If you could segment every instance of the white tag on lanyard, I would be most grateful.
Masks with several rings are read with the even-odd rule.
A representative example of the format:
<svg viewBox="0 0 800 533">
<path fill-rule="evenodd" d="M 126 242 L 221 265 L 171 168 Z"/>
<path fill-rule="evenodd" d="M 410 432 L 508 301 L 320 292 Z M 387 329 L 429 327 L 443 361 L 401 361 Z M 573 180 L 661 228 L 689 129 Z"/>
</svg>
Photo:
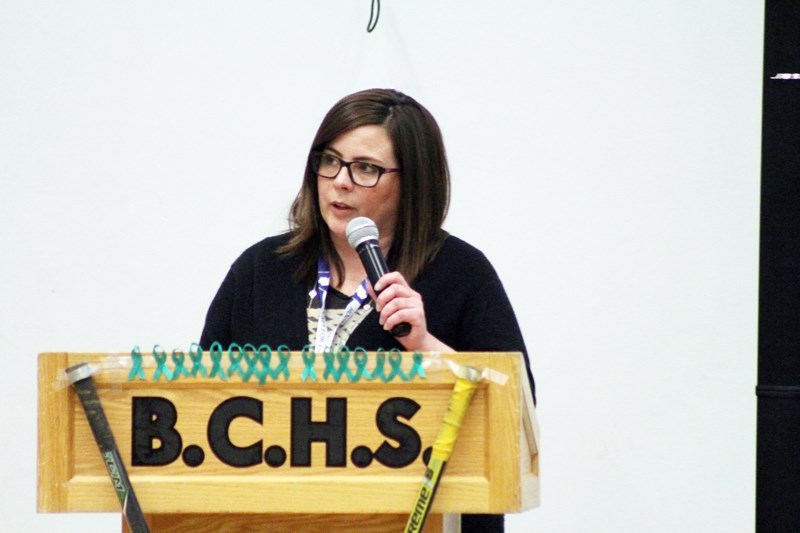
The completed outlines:
<svg viewBox="0 0 800 533">
<path fill-rule="evenodd" d="M 338 325 L 332 331 L 328 331 L 327 320 L 325 313 L 327 296 L 330 285 L 330 269 L 327 263 L 323 258 L 319 258 L 318 263 L 318 274 L 316 288 L 311 294 L 312 299 L 317 293 L 320 298 L 320 311 L 316 335 L 315 352 L 320 353 L 330 351 L 337 332 L 347 321 L 361 306 L 369 297 L 366 285 L 366 279 L 361 282 L 345 308 L 344 313 Z"/>
</svg>

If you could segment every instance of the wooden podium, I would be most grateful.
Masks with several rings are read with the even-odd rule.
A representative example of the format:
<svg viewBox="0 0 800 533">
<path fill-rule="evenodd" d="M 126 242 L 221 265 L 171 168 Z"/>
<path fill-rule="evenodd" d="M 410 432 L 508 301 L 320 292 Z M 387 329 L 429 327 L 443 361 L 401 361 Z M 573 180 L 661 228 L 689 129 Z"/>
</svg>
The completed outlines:
<svg viewBox="0 0 800 533">
<path fill-rule="evenodd" d="M 39 354 L 38 512 L 120 512 L 120 505 L 78 398 L 66 382 L 64 369 L 86 361 L 93 366 L 95 383 L 136 494 L 153 532 L 321 531 L 401 532 L 411 511 L 425 470 L 425 459 L 438 432 L 455 382 L 452 365 L 467 365 L 486 371 L 466 416 L 451 459 L 442 478 L 424 531 L 456 531 L 459 513 L 516 513 L 539 505 L 538 428 L 522 356 L 518 353 L 456 353 L 452 354 L 360 353 L 348 358 L 325 358 L 320 354 L 290 352 L 259 360 L 226 356 L 221 360 L 206 352 L 192 360 L 182 355 L 71 353 Z"/>
</svg>

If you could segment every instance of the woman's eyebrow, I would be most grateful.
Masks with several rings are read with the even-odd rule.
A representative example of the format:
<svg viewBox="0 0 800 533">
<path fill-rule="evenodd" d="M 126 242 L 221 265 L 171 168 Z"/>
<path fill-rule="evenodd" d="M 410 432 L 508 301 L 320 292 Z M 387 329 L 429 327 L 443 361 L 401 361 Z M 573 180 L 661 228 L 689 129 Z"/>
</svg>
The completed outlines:
<svg viewBox="0 0 800 533">
<path fill-rule="evenodd" d="M 379 165 L 385 164 L 382 159 L 376 158 L 372 156 L 366 155 L 368 156 L 357 156 L 353 158 L 353 161 L 361 161 L 372 162 Z M 339 157 L 343 158 L 342 153 L 330 146 L 328 146 L 323 150 L 332 152 Z"/>
</svg>

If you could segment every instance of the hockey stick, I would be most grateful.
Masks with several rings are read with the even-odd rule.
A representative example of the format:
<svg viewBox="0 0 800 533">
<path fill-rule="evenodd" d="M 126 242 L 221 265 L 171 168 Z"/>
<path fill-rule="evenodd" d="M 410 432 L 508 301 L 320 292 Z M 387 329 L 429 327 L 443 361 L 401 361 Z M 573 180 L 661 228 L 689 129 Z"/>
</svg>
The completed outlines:
<svg viewBox="0 0 800 533">
<path fill-rule="evenodd" d="M 123 509 L 124 516 L 132 533 L 151 533 L 129 479 L 116 444 L 107 418 L 102 407 L 92 375 L 92 369 L 88 363 L 82 363 L 66 369 L 67 379 L 75 390 L 80 400 L 118 497 Z"/>
<path fill-rule="evenodd" d="M 480 371 L 471 367 L 458 367 L 458 375 L 442 425 L 436 438 L 423 480 L 405 529 L 404 533 L 416 533 L 421 532 L 429 511 L 444 468 L 452 453 L 462 422 L 481 377 Z"/>
</svg>

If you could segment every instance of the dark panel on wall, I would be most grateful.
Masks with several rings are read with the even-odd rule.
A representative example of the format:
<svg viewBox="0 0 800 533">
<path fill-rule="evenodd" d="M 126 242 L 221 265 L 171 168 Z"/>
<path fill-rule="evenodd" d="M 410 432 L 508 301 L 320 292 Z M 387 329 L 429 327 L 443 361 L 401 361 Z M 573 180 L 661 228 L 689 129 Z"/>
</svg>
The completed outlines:
<svg viewBox="0 0 800 533">
<path fill-rule="evenodd" d="M 759 320 L 758 411 L 756 488 L 756 525 L 759 532 L 800 532 L 800 0 L 768 0 L 766 4 L 762 136 Z"/>
</svg>

